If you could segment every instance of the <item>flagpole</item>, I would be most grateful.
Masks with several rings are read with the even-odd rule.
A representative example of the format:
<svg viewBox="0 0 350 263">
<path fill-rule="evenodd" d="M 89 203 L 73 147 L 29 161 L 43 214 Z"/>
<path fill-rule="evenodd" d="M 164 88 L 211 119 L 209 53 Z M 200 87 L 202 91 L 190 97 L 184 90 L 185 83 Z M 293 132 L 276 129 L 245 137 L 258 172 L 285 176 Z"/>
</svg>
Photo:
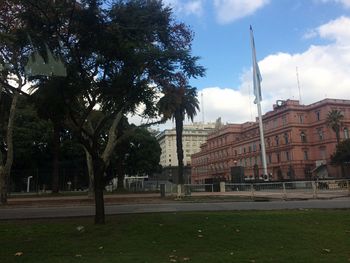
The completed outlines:
<svg viewBox="0 0 350 263">
<path fill-rule="evenodd" d="M 256 97 L 254 103 L 258 104 L 257 105 L 258 113 L 259 125 L 260 141 L 261 145 L 262 161 L 264 176 L 266 176 L 268 181 L 270 179 L 267 170 L 266 155 L 266 151 L 264 137 L 263 124 L 262 120 L 261 101 L 262 100 L 260 82 L 261 84 L 261 77 L 259 68 L 257 63 L 256 56 L 255 46 L 252 27 L 250 25 L 250 35 L 252 52 L 253 72 L 254 93 Z"/>
</svg>

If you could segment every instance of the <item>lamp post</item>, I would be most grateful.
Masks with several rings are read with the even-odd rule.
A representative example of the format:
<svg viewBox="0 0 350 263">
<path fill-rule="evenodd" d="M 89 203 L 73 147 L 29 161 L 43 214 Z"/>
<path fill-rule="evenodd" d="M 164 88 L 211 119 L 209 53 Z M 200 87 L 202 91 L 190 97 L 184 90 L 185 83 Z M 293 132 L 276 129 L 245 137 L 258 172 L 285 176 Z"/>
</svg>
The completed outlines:
<svg viewBox="0 0 350 263">
<path fill-rule="evenodd" d="M 27 193 L 29 193 L 30 189 L 30 181 L 33 177 L 34 176 L 31 176 L 27 177 Z"/>
</svg>

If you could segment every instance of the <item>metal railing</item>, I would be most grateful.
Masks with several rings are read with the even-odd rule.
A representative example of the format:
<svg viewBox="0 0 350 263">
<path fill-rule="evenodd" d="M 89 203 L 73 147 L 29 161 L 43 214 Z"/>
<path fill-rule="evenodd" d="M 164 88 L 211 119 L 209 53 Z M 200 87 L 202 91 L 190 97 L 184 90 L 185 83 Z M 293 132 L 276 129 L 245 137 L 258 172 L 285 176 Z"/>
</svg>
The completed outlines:
<svg viewBox="0 0 350 263">
<path fill-rule="evenodd" d="M 212 184 L 185 184 L 185 192 L 214 192 L 214 185 Z"/>
<path fill-rule="evenodd" d="M 261 196 L 262 197 L 273 197 L 287 199 L 316 198 L 332 198 L 346 196 L 350 196 L 350 179 L 336 179 L 334 180 L 327 180 L 305 181 L 276 182 L 250 183 L 242 183 L 238 184 L 232 183 L 225 183 L 225 192 L 230 192 L 235 195 L 241 195 L 253 197 Z"/>
</svg>

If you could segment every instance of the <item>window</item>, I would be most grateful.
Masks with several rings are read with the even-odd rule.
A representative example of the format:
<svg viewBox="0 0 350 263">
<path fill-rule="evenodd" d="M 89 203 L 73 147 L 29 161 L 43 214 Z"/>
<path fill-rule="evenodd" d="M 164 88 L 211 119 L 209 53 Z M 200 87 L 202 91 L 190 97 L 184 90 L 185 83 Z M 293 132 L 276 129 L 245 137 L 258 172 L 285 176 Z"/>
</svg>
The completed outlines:
<svg viewBox="0 0 350 263">
<path fill-rule="evenodd" d="M 287 125 L 287 119 L 285 115 L 283 116 L 282 117 L 282 125 L 285 126 Z"/>
<path fill-rule="evenodd" d="M 344 137 L 345 139 L 349 139 L 349 131 L 347 127 L 345 127 L 344 130 Z"/>
<path fill-rule="evenodd" d="M 320 148 L 320 155 L 321 159 L 325 160 L 326 158 L 326 149 L 324 148 Z"/>
<path fill-rule="evenodd" d="M 277 128 L 278 126 L 278 119 L 274 119 L 273 124 L 274 128 Z"/>
<path fill-rule="evenodd" d="M 303 130 L 300 134 L 301 142 L 306 143 L 307 141 L 306 135 L 304 131 Z"/>
<path fill-rule="evenodd" d="M 320 111 L 317 111 L 315 112 L 316 116 L 316 120 L 319 121 L 320 121 Z"/>
<path fill-rule="evenodd" d="M 272 155 L 270 153 L 268 156 L 268 163 L 271 164 L 272 162 Z"/>
<path fill-rule="evenodd" d="M 318 136 L 320 141 L 322 141 L 324 139 L 324 135 L 322 129 L 320 128 L 318 128 L 317 131 Z"/>
<path fill-rule="evenodd" d="M 302 123 L 300 124 L 304 123 L 304 116 L 302 115 L 298 115 L 299 123 Z"/>
<path fill-rule="evenodd" d="M 270 138 L 267 138 L 267 144 L 269 148 L 271 146 L 271 142 Z"/>
<path fill-rule="evenodd" d="M 280 154 L 278 153 L 276 153 L 277 161 L 279 164 L 280 160 Z"/>
<path fill-rule="evenodd" d="M 308 151 L 306 150 L 304 150 L 304 160 L 308 160 L 309 159 L 308 156 Z"/>
<path fill-rule="evenodd" d="M 286 160 L 286 161 L 290 161 L 290 155 L 288 151 L 285 152 Z"/>
<path fill-rule="evenodd" d="M 256 149 L 256 145 L 257 144 L 253 143 L 253 150 L 255 153 Z"/>
<path fill-rule="evenodd" d="M 250 153 L 252 149 L 252 147 L 250 145 L 248 148 L 248 152 Z"/>
<path fill-rule="evenodd" d="M 288 133 L 284 133 L 284 136 L 285 144 L 288 144 L 289 142 Z"/>
<path fill-rule="evenodd" d="M 275 141 L 277 147 L 279 144 L 279 136 L 275 136 Z"/>
</svg>

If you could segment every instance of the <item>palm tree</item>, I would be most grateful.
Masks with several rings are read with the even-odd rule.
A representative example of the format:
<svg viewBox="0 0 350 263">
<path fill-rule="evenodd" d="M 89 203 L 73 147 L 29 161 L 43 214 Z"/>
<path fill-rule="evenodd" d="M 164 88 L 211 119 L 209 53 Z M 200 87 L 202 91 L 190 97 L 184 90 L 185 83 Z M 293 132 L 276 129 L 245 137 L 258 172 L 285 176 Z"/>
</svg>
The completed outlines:
<svg viewBox="0 0 350 263">
<path fill-rule="evenodd" d="M 337 144 L 337 148 L 340 142 L 340 130 L 344 116 L 341 111 L 334 109 L 330 111 L 329 110 L 326 121 L 328 126 L 334 131 L 336 135 Z M 344 179 L 345 173 L 344 165 L 342 164 L 341 164 L 341 174 Z"/>
<path fill-rule="evenodd" d="M 327 117 L 326 122 L 327 120 L 327 125 L 334 131 L 336 135 L 337 145 L 339 144 L 340 140 L 340 130 L 344 116 L 341 111 L 334 109 L 330 111 L 329 110 Z"/>
<path fill-rule="evenodd" d="M 182 136 L 183 132 L 183 123 L 186 115 L 189 120 L 193 121 L 193 119 L 199 109 L 199 102 L 197 98 L 197 92 L 196 88 L 188 86 L 187 81 L 180 81 L 180 86 L 170 85 L 164 88 L 164 96 L 159 100 L 158 104 L 160 111 L 163 115 L 165 119 L 171 119 L 175 120 L 176 138 L 177 153 L 178 163 L 178 184 L 183 186 L 184 180 L 183 169 L 184 165 L 183 161 L 184 157 L 183 152 Z"/>
</svg>

